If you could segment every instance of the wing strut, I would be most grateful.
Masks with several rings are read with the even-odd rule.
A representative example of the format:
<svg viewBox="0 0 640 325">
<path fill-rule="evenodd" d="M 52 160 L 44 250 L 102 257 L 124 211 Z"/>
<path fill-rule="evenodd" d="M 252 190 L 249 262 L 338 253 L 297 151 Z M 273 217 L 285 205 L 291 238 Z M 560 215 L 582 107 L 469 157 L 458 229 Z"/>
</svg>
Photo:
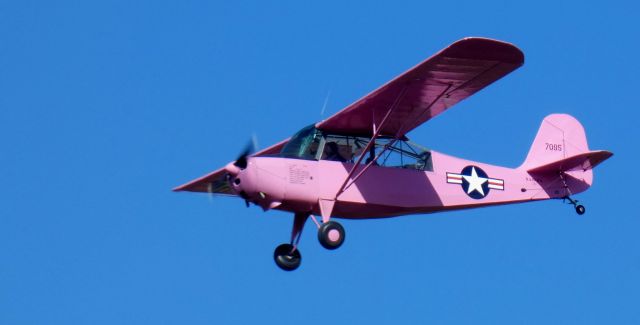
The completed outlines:
<svg viewBox="0 0 640 325">
<path fill-rule="evenodd" d="M 364 156 L 364 155 L 368 153 L 371 146 L 375 144 L 375 140 L 379 135 L 389 117 L 404 95 L 408 86 L 405 85 L 378 127 L 374 123 L 374 135 L 370 140 L 357 161 L 350 171 L 335 197 L 334 200 L 353 184 L 357 181 L 357 180 L 384 152 L 396 142 L 402 133 L 406 120 L 395 135 L 392 141 L 385 145 L 384 147 L 373 160 L 366 164 L 354 178 L 349 183 L 349 180 L 356 170 Z M 426 112 L 430 111 L 431 107 L 445 95 L 452 86 L 450 83 L 429 105 L 420 116 L 421 116 Z"/>
<path fill-rule="evenodd" d="M 401 90 L 390 108 L 378 126 L 374 124 L 373 127 L 375 132 L 365 147 L 347 176 L 337 192 L 334 198 L 335 201 L 338 196 L 346 190 L 349 180 L 357 170 L 359 165 L 364 157 L 370 150 L 371 146 L 375 145 L 375 141 L 380 134 L 393 112 L 400 102 L 404 95 L 408 86 L 406 83 Z M 377 160 L 382 152 L 375 159 L 368 163 L 356 177 L 356 179 L 367 169 L 372 165 L 373 161 Z M 384 147 L 383 152 L 389 147 L 387 146 Z M 355 178 L 349 185 L 349 186 L 355 182 Z M 394 142 L 398 139 L 394 139 L 393 142 Z"/>
<path fill-rule="evenodd" d="M 361 175 L 375 162 L 392 146 L 394 145 L 398 138 L 394 138 L 394 139 L 385 145 L 381 151 L 376 155 L 374 159 L 373 159 L 363 167 L 363 169 L 357 174 L 356 175 L 351 182 L 350 182 L 340 191 L 336 197 L 343 192 L 347 190 L 350 186 L 354 184 Z"/>
</svg>

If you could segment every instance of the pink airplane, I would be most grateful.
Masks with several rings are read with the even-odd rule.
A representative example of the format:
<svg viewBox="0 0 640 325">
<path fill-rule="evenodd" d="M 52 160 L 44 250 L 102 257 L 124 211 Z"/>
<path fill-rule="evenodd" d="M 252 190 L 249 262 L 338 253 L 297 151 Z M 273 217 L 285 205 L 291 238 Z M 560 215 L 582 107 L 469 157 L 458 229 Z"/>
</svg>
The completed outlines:
<svg viewBox="0 0 640 325">
<path fill-rule="evenodd" d="M 326 249 L 337 249 L 345 240 L 345 229 L 333 218 L 363 219 L 392 217 L 550 199 L 564 199 L 574 206 L 577 213 L 582 215 L 586 209 L 570 196 L 584 191 L 592 185 L 594 167 L 613 155 L 607 151 L 590 151 L 583 127 L 575 118 L 565 114 L 553 114 L 544 118 L 525 161 L 518 168 L 507 168 L 461 159 L 430 150 L 409 141 L 405 134 L 524 64 L 524 54 L 512 44 L 485 38 L 466 38 L 456 42 L 325 120 L 305 127 L 289 138 L 253 154 L 248 149 L 235 161 L 207 175 L 175 188 L 174 191 L 187 191 L 239 196 L 249 205 L 253 203 L 265 210 L 274 209 L 294 212 L 291 241 L 276 247 L 274 254 L 275 263 L 285 271 L 295 270 L 302 263 L 298 245 L 305 222 L 310 216 L 317 227 L 319 241 Z"/>
</svg>

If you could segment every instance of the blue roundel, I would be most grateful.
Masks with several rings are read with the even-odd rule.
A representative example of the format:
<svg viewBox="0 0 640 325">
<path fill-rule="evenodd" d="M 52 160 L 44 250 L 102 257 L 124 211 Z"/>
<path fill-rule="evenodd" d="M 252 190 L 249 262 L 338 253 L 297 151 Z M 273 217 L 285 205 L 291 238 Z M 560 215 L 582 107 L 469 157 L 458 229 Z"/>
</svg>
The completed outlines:
<svg viewBox="0 0 640 325">
<path fill-rule="evenodd" d="M 462 180 L 462 187 L 466 194 L 470 197 L 474 199 L 481 199 L 487 196 L 490 190 L 488 182 L 489 176 L 482 169 L 476 166 L 467 166 L 461 170 Z"/>
</svg>

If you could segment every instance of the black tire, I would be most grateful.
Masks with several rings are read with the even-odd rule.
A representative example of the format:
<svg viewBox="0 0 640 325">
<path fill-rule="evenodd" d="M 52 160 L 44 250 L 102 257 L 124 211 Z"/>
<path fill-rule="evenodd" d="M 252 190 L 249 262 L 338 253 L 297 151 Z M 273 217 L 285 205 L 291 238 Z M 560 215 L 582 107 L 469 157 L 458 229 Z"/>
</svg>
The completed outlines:
<svg viewBox="0 0 640 325">
<path fill-rule="evenodd" d="M 289 244 L 281 244 L 275 249 L 274 254 L 274 260 L 278 267 L 285 271 L 292 271 L 296 269 L 300 266 L 302 257 L 298 248 L 294 249 L 293 245 Z"/>
<path fill-rule="evenodd" d="M 329 221 L 322 224 L 318 231 L 318 238 L 320 243 L 323 247 L 327 249 L 332 250 L 339 248 L 343 243 L 345 239 L 345 231 L 343 227 L 337 222 L 333 221 Z M 337 231 L 338 237 L 337 239 L 331 238 L 330 234 L 333 231 L 334 236 L 336 234 L 335 231 Z"/>
<path fill-rule="evenodd" d="M 576 212 L 578 215 L 582 215 L 586 212 L 586 208 L 582 205 L 577 205 L 575 208 Z"/>
</svg>

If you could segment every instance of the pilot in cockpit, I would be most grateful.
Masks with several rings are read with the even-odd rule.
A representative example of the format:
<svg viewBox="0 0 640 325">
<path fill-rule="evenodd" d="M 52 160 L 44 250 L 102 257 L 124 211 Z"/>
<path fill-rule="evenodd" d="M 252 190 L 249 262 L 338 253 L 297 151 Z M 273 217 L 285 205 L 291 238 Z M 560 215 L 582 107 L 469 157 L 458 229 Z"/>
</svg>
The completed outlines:
<svg viewBox="0 0 640 325">
<path fill-rule="evenodd" d="M 332 141 L 333 142 L 328 142 L 325 146 L 325 159 L 333 161 L 346 162 L 346 159 L 340 154 L 339 149 L 337 143 Z"/>
</svg>

